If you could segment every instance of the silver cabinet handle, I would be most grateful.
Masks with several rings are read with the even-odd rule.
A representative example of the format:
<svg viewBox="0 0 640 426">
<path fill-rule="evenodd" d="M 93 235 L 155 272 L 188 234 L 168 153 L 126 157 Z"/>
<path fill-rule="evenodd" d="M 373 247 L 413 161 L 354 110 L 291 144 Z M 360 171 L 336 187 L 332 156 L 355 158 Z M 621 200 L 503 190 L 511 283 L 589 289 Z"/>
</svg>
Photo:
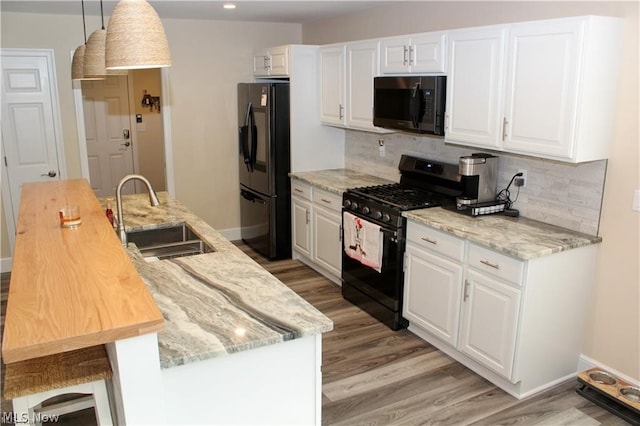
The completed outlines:
<svg viewBox="0 0 640 426">
<path fill-rule="evenodd" d="M 54 170 L 50 170 L 49 172 L 45 174 L 41 174 L 41 176 L 47 176 L 52 178 L 57 176 L 57 172 Z"/>
<path fill-rule="evenodd" d="M 421 237 L 422 240 L 431 244 L 437 245 L 437 241 L 435 240 L 430 239 L 425 237 Z"/>
<path fill-rule="evenodd" d="M 294 188 L 294 191 L 299 193 L 303 193 L 303 192 L 302 190 L 298 188 Z"/>
<path fill-rule="evenodd" d="M 469 281 L 465 279 L 464 288 L 464 292 L 463 301 L 467 301 L 469 297 L 468 290 L 468 289 L 470 285 Z"/>
<path fill-rule="evenodd" d="M 502 137 L 503 141 L 507 138 L 508 134 L 507 129 L 507 127 L 509 123 L 506 117 L 504 117 L 503 120 L 503 133 Z"/>
<path fill-rule="evenodd" d="M 321 201 L 328 204 L 331 204 L 331 201 L 323 198 L 321 198 Z"/>
<path fill-rule="evenodd" d="M 310 222 L 310 214 L 309 210 L 306 210 L 306 224 L 309 224 Z"/>
<path fill-rule="evenodd" d="M 409 65 L 415 65 L 415 50 L 413 45 L 410 45 L 409 48 Z"/>
<path fill-rule="evenodd" d="M 407 55 L 408 53 L 408 49 L 406 45 L 404 46 L 403 47 L 403 64 L 405 67 L 408 63 Z"/>
<path fill-rule="evenodd" d="M 490 262 L 486 260 L 481 260 L 480 263 L 481 263 L 492 268 L 500 270 L 499 264 L 495 264 Z"/>
<path fill-rule="evenodd" d="M 339 106 L 339 119 L 343 119 L 344 117 L 344 107 L 341 103 Z"/>
</svg>

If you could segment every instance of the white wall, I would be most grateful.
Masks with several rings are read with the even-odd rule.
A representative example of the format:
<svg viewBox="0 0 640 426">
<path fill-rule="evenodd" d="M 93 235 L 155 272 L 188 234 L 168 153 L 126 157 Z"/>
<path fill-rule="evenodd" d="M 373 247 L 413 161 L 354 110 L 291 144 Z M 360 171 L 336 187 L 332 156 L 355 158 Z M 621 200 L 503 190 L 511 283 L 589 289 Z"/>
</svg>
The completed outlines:
<svg viewBox="0 0 640 426">
<path fill-rule="evenodd" d="M 170 69 L 170 89 L 176 196 L 194 212 L 218 230 L 239 227 L 239 185 L 238 181 L 236 83 L 252 81 L 251 53 L 254 49 L 301 42 L 301 26 L 296 24 L 232 22 L 195 20 L 163 20 L 171 52 L 173 65 Z M 70 54 L 83 40 L 81 16 L 49 15 L 22 13 L 1 13 L 1 47 L 6 48 L 47 48 L 54 49 L 68 177 L 76 178 L 81 176 L 74 104 L 72 94 L 70 67 Z M 100 17 L 87 17 L 87 34 L 100 27 Z M 2 239 L 0 257 L 6 258 L 11 256 L 6 237 Z M 6 224 L 2 221 L 2 235 L 6 235 Z"/>
<path fill-rule="evenodd" d="M 458 2 L 400 2 L 393 6 L 381 6 L 372 10 L 330 20 L 317 21 L 303 25 L 303 41 L 309 44 L 325 44 L 394 35 L 568 16 L 592 14 L 624 17 L 623 61 L 620 75 L 605 80 L 606 90 L 615 90 L 618 96 L 615 130 L 611 136 L 612 154 L 608 162 L 599 233 L 603 238 L 599 253 L 599 270 L 593 295 L 584 354 L 594 360 L 640 381 L 640 213 L 631 211 L 633 191 L 640 187 L 639 116 L 638 54 L 639 50 L 638 18 L 639 14 L 638 2 Z M 347 153 L 352 148 L 347 144 Z"/>
</svg>

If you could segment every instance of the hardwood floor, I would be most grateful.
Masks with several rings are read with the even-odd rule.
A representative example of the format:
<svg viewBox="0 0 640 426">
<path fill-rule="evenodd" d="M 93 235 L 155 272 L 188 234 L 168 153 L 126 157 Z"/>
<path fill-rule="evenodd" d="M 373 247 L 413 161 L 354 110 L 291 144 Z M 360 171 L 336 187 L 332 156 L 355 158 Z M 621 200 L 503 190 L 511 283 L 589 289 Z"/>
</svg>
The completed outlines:
<svg viewBox="0 0 640 426">
<path fill-rule="evenodd" d="M 341 297 L 340 288 L 298 261 L 290 260 L 269 262 L 240 242 L 238 246 L 274 275 L 334 321 L 334 330 L 323 335 L 323 386 L 322 425 L 406 425 L 429 424 L 456 425 L 626 425 L 627 423 L 575 393 L 576 381 L 570 381 L 525 401 L 518 401 L 406 330 L 397 332 L 392 331 Z M 2 274 L 1 315 L 3 324 L 8 290 L 8 275 Z M 10 404 L 2 400 L 2 411 L 10 411 Z"/>
<path fill-rule="evenodd" d="M 274 275 L 334 321 L 334 330 L 323 335 L 323 388 L 322 421 L 323 425 L 405 425 L 430 424 L 455 425 L 626 425 L 626 422 L 575 393 L 577 382 L 572 380 L 534 397 L 521 401 L 514 398 L 406 330 L 394 332 L 342 298 L 339 287 L 298 261 L 288 260 L 269 262 L 242 243 L 236 243 L 240 248 Z"/>
</svg>

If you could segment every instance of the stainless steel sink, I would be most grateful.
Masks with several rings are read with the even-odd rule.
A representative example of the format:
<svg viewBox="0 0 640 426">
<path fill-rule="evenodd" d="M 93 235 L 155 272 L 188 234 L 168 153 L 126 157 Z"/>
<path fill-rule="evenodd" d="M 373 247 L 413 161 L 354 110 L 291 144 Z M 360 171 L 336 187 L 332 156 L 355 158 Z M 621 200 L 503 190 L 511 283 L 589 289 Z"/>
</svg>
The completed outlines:
<svg viewBox="0 0 640 426">
<path fill-rule="evenodd" d="M 142 255 L 146 258 L 156 258 L 160 260 L 214 252 L 215 250 L 201 239 L 188 225 L 183 224 L 178 226 L 148 230 L 127 232 L 127 241 L 135 243 Z"/>
</svg>

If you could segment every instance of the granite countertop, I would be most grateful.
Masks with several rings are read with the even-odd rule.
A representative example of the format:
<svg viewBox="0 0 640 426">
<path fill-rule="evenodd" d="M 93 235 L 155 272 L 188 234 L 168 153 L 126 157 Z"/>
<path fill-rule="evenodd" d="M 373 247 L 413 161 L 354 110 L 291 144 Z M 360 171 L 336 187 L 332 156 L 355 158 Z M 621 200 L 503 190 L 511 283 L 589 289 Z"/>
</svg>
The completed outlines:
<svg viewBox="0 0 640 426">
<path fill-rule="evenodd" d="M 404 212 L 403 216 L 416 222 L 444 231 L 505 254 L 524 260 L 532 259 L 550 254 L 601 242 L 601 237 L 589 235 L 522 217 L 514 218 L 496 214 L 476 217 L 467 216 L 438 207 Z"/>
<path fill-rule="evenodd" d="M 160 207 L 150 207 L 147 194 L 141 194 L 122 196 L 126 231 L 154 229 L 187 223 L 200 238 L 214 248 L 214 252 L 192 256 L 149 262 L 144 259 L 135 245 L 131 242 L 127 250 L 136 268 L 152 295 L 165 320 L 165 330 L 159 332 L 158 337 L 161 367 L 166 368 L 325 332 L 333 329 L 333 322 L 259 265 L 223 236 L 165 192 L 159 192 Z"/>
<path fill-rule="evenodd" d="M 350 188 L 395 183 L 386 179 L 346 169 L 333 169 L 325 170 L 289 173 L 289 176 L 330 192 L 340 195 Z"/>
</svg>

